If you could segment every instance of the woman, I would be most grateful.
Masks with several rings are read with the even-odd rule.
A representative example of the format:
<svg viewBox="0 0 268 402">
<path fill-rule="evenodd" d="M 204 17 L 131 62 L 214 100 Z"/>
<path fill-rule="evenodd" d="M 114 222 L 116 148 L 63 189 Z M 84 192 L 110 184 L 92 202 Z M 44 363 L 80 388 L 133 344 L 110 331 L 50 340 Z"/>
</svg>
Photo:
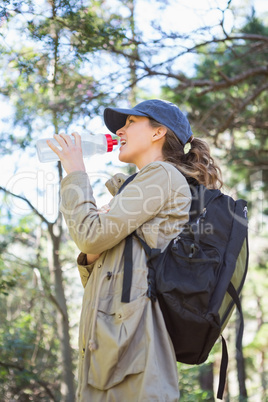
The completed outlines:
<svg viewBox="0 0 268 402">
<path fill-rule="evenodd" d="M 104 119 L 108 128 L 119 136 L 121 144 L 119 158 L 123 162 L 135 164 L 139 170 L 134 179 L 119 192 L 124 180 L 122 175 L 116 175 L 106 185 L 114 197 L 104 211 L 98 211 L 82 158 L 81 137 L 74 133 L 75 145 L 67 135 L 55 136 L 62 148 L 61 152 L 50 142 L 50 147 L 57 153 L 67 174 L 61 185 L 61 209 L 72 237 L 81 252 L 78 258 L 78 266 L 82 282 L 85 289 L 81 316 L 79 340 L 80 356 L 77 401 L 134 401 L 177 401 L 179 397 L 176 361 L 174 352 L 158 303 L 152 303 L 147 296 L 147 277 L 146 256 L 138 241 L 133 238 L 133 273 L 129 303 L 121 302 L 124 260 L 123 255 L 126 236 L 134 231 L 152 247 L 164 249 L 172 239 L 179 234 L 183 225 L 188 221 L 191 195 L 185 175 L 211 188 L 216 187 L 219 180 L 219 171 L 209 153 L 208 147 L 203 141 L 193 138 L 189 122 L 177 106 L 169 102 L 158 100 L 149 100 L 140 103 L 132 109 L 107 108 L 104 113 Z M 184 155 L 184 145 L 188 142 L 191 146 L 189 152 Z"/>
</svg>

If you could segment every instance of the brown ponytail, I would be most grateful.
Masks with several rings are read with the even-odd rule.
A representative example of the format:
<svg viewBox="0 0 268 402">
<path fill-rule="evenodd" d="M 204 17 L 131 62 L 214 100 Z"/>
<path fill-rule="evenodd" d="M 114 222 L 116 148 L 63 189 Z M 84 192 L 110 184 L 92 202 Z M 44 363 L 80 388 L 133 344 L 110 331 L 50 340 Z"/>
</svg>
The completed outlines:
<svg viewBox="0 0 268 402">
<path fill-rule="evenodd" d="M 190 143 L 190 149 L 186 154 L 184 151 L 184 147 L 180 141 L 173 132 L 168 127 L 167 129 L 164 144 L 162 150 L 163 158 L 164 160 L 173 164 L 187 177 L 193 178 L 210 189 L 221 188 L 223 184 L 221 177 L 221 171 L 210 154 L 210 150 L 208 144 L 203 140 L 192 137 L 187 141 Z M 152 127 L 164 126 L 150 118 L 150 123 Z"/>
</svg>

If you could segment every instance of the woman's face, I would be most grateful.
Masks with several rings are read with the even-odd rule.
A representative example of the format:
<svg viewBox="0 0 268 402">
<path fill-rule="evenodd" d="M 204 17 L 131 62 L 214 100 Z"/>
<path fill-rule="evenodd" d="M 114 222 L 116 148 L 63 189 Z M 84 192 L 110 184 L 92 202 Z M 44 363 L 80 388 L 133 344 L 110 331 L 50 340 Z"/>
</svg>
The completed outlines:
<svg viewBox="0 0 268 402">
<path fill-rule="evenodd" d="M 140 169 L 147 164 L 151 162 L 150 158 L 152 149 L 153 139 L 156 129 L 151 126 L 147 117 L 137 116 L 133 116 L 131 115 L 127 117 L 125 126 L 115 132 L 120 138 L 121 147 L 120 148 L 119 160 L 123 162 L 130 163 L 134 164 Z"/>
</svg>

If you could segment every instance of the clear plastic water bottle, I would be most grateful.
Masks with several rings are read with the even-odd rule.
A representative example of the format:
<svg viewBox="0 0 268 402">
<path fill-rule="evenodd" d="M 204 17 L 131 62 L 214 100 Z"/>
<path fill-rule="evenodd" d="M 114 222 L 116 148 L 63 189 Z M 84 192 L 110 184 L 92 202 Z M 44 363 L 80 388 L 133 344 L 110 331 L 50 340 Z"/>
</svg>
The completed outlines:
<svg viewBox="0 0 268 402">
<path fill-rule="evenodd" d="M 100 153 L 111 152 L 114 146 L 118 144 L 117 139 L 113 139 L 110 134 L 99 134 L 97 135 L 87 134 L 81 136 L 82 144 L 82 149 L 83 157 L 89 157 L 97 153 L 102 154 Z M 36 144 L 37 151 L 40 162 L 51 162 L 58 161 L 59 159 L 56 153 L 49 147 L 47 143 L 47 139 L 39 139 Z M 60 149 L 61 148 L 58 142 L 54 139 L 48 139 L 53 143 Z M 73 137 L 70 138 L 74 141 Z"/>
</svg>

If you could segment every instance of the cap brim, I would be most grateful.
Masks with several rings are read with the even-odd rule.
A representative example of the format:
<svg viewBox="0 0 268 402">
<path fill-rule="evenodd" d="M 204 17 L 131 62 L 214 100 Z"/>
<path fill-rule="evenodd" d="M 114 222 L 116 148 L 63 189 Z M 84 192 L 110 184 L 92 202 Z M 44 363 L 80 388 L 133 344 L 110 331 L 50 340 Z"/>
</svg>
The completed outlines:
<svg viewBox="0 0 268 402">
<path fill-rule="evenodd" d="M 113 133 L 116 133 L 116 131 L 124 126 L 128 115 L 143 116 L 148 117 L 148 115 L 144 113 L 137 111 L 134 109 L 130 109 L 110 108 L 106 108 L 104 111 L 104 121 L 109 130 Z"/>
</svg>

